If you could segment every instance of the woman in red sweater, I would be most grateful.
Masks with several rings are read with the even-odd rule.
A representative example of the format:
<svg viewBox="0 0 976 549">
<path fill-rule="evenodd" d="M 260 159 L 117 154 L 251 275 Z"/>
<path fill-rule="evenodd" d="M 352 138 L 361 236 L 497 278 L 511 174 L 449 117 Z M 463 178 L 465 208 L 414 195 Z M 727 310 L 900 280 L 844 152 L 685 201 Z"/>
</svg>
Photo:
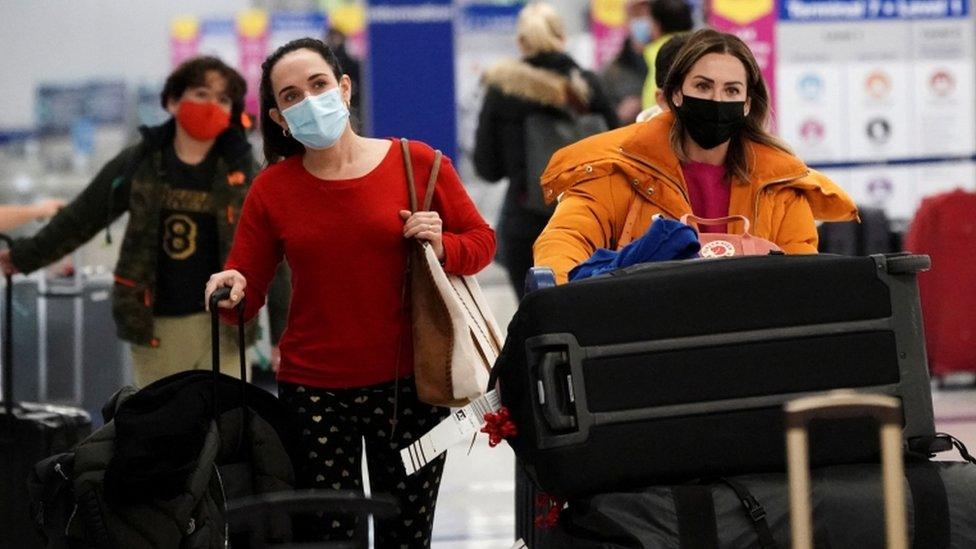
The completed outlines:
<svg viewBox="0 0 976 549">
<path fill-rule="evenodd" d="M 409 239 L 428 240 L 448 273 L 471 275 L 487 266 L 495 252 L 494 232 L 479 214 L 447 157 L 442 160 L 431 211 L 410 214 L 403 154 L 397 140 L 357 136 L 348 121 L 351 84 L 331 49 L 316 39 L 298 39 L 280 48 L 265 61 L 260 87 L 264 152 L 269 165 L 255 180 L 244 206 L 225 271 L 211 276 L 206 299 L 217 287 L 231 287 L 231 299 L 219 304 L 227 309 L 247 295 L 245 317 L 251 319 L 265 302 L 267 289 L 279 262 L 286 256 L 292 272 L 292 299 L 287 328 L 280 341 L 279 396 L 301 422 L 305 463 L 298 480 L 304 487 L 362 490 L 360 461 L 364 440 L 372 492 L 393 494 L 402 510 L 398 518 L 376 524 L 377 547 L 429 547 L 436 498 L 444 462 L 443 456 L 408 478 L 398 452 L 434 426 L 448 411 L 418 402 L 413 377 L 411 323 L 402 295 Z M 418 195 L 423 197 L 435 152 L 422 142 L 411 142 L 410 151 Z M 320 538 L 349 539 L 355 525 L 350 517 L 324 517 Z"/>
</svg>

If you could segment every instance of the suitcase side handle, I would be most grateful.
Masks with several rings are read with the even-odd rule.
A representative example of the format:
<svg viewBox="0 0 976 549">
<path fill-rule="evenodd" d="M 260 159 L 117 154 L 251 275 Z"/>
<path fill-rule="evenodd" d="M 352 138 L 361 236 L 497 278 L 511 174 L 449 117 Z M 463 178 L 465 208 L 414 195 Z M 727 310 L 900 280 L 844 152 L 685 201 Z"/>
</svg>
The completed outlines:
<svg viewBox="0 0 976 549">
<path fill-rule="evenodd" d="M 816 419 L 834 419 L 856 417 L 871 417 L 878 421 L 880 434 L 886 530 L 886 544 L 889 549 L 907 549 L 907 534 L 904 481 L 904 465 L 902 459 L 902 417 L 900 401 L 895 397 L 871 394 L 860 394 L 846 390 L 789 401 L 784 407 L 787 432 L 787 450 L 791 519 L 792 549 L 813 549 L 813 534 L 810 501 L 810 485 L 808 427 L 810 421 Z"/>
<path fill-rule="evenodd" d="M 563 411 L 561 405 L 563 400 L 573 401 L 571 391 L 568 398 L 563 399 L 560 384 L 560 376 L 557 370 L 564 356 L 562 352 L 547 352 L 542 355 L 538 371 L 538 381 L 539 403 L 542 408 L 543 415 L 552 430 L 557 431 L 568 431 L 576 428 L 577 422 L 575 417 Z M 570 392 L 571 384 L 568 379 L 564 379 Z"/>
</svg>

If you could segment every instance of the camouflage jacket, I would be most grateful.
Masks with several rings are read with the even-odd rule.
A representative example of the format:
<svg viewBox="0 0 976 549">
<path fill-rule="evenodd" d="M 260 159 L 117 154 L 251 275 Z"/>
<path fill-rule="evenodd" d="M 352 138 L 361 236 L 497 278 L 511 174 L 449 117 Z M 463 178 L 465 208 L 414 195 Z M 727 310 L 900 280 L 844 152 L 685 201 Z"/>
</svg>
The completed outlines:
<svg viewBox="0 0 976 549">
<path fill-rule="evenodd" d="M 11 260 L 20 271 L 28 273 L 56 261 L 85 243 L 128 210 L 129 217 L 115 270 L 115 285 L 113 293 L 113 312 L 120 338 L 137 344 L 157 346 L 159 342 L 155 337 L 153 307 L 157 258 L 160 241 L 160 217 L 164 201 L 180 200 L 181 191 L 170 187 L 163 169 L 162 152 L 175 137 L 175 123 L 172 119 L 161 126 L 140 128 L 142 142 L 125 149 L 101 169 L 87 188 L 33 237 L 17 240 L 11 250 Z M 249 144 L 239 131 L 228 130 L 214 142 L 219 154 L 212 189 L 204 201 L 217 220 L 221 265 L 225 261 L 231 246 L 236 223 L 249 187 L 257 169 Z M 254 330 L 250 329 L 248 338 L 253 341 Z"/>
</svg>

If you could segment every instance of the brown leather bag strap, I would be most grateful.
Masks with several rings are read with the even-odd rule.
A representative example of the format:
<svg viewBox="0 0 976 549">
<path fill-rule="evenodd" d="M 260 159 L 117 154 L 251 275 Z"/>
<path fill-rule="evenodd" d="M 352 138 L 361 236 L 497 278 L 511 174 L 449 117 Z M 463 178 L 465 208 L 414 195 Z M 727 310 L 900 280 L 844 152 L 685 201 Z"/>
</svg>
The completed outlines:
<svg viewBox="0 0 976 549">
<path fill-rule="evenodd" d="M 412 213 L 418 211 L 417 196 L 414 179 L 411 157 L 409 149 L 409 141 L 405 138 L 401 138 L 400 142 L 402 150 L 408 187 L 408 192 L 410 203 L 410 208 Z"/>
<path fill-rule="evenodd" d="M 435 150 L 435 154 L 429 178 L 427 184 L 423 207 L 423 211 L 430 211 L 431 207 L 442 158 L 442 152 L 439 150 Z"/>
<path fill-rule="evenodd" d="M 629 207 L 628 211 L 622 231 L 617 243 L 616 250 L 619 250 L 631 242 L 634 227 L 640 207 L 641 198 L 637 196 L 634 196 Z"/>
<path fill-rule="evenodd" d="M 417 196 L 408 139 L 402 137 L 400 140 L 407 183 L 411 213 L 417 212 Z M 392 441 L 398 420 L 399 400 L 400 366 L 404 334 L 402 330 L 398 335 L 394 371 L 394 394 L 392 426 L 390 432 L 390 439 Z M 405 270 L 401 290 L 400 310 L 406 311 L 413 298 L 408 297 L 411 293 L 411 279 L 413 266 L 413 253 L 407 252 Z M 412 333 L 407 335 L 412 338 Z"/>
</svg>

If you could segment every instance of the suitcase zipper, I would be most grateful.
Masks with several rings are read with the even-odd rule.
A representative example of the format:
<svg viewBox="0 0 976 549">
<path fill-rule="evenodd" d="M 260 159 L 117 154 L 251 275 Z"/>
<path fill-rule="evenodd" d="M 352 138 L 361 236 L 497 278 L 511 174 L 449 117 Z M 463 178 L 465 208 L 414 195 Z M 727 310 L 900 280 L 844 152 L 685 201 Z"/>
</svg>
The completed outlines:
<svg viewBox="0 0 976 549">
<path fill-rule="evenodd" d="M 219 486 L 222 500 L 222 506 L 224 513 L 224 548 L 229 549 L 229 524 L 226 518 L 226 513 L 227 503 L 226 494 L 220 473 L 218 468 L 215 463 L 213 466 L 215 475 Z"/>
<path fill-rule="evenodd" d="M 70 514 L 65 527 L 64 534 L 67 538 L 69 535 L 69 531 L 72 523 L 77 513 L 78 509 L 78 505 L 77 503 L 73 505 L 72 513 Z"/>
</svg>

